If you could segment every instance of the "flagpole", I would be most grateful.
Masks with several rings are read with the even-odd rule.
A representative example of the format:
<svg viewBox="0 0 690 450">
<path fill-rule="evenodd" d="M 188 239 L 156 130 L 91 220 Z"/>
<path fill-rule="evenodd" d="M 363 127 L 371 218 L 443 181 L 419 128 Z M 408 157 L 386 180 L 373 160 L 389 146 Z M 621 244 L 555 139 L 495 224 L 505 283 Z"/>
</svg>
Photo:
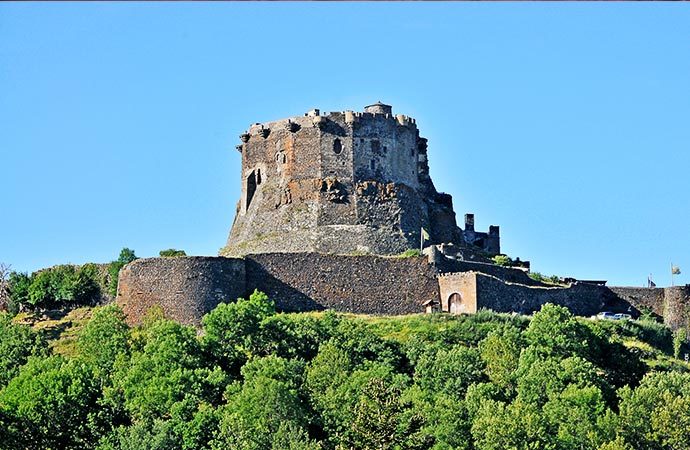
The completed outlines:
<svg viewBox="0 0 690 450">
<path fill-rule="evenodd" d="M 423 228 L 424 227 L 420 228 L 420 252 L 423 252 L 423 247 L 424 239 L 423 232 Z"/>
<path fill-rule="evenodd" d="M 671 287 L 675 286 L 674 285 L 674 277 L 673 264 L 671 261 Z"/>
</svg>

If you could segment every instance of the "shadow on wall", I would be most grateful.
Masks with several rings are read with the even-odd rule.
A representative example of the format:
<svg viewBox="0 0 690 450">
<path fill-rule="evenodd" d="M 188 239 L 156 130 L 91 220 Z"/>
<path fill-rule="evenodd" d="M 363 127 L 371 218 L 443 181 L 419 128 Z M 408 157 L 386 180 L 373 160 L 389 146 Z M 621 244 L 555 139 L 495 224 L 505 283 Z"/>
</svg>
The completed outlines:
<svg viewBox="0 0 690 450">
<path fill-rule="evenodd" d="M 256 289 L 266 293 L 270 299 L 274 301 L 277 310 L 282 312 L 321 311 L 327 309 L 327 307 L 310 298 L 307 294 L 277 278 L 256 261 L 249 258 L 245 260 L 245 266 L 247 281 L 247 296 Z"/>
</svg>

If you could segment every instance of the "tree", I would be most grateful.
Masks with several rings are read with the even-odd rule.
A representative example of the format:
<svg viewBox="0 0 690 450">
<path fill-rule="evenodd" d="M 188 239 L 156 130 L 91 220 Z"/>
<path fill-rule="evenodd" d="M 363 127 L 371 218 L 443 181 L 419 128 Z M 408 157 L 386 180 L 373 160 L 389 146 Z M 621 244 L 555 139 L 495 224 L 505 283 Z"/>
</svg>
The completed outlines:
<svg viewBox="0 0 690 450">
<path fill-rule="evenodd" d="M 260 326 L 263 320 L 275 314 L 275 307 L 273 302 L 263 293 L 256 291 L 247 299 L 239 299 L 234 303 L 221 303 L 212 311 L 201 319 L 205 333 L 202 340 L 202 345 L 215 359 L 218 364 L 236 374 L 241 366 L 262 346 L 262 340 L 260 336 Z"/>
<path fill-rule="evenodd" d="M 557 449 L 562 450 L 574 450 L 589 449 L 594 450 L 604 441 L 603 430 L 599 427 L 599 422 L 606 412 L 606 408 L 601 391 L 596 386 L 581 387 L 571 384 L 564 391 L 552 396 L 544 406 L 544 414 L 552 429 L 556 431 Z"/>
<path fill-rule="evenodd" d="M 682 327 L 674 332 L 673 339 L 673 353 L 675 358 L 680 358 L 683 347 L 687 342 L 687 331 L 685 327 Z"/>
<path fill-rule="evenodd" d="M 527 343 L 539 353 L 545 356 L 567 357 L 572 355 L 589 356 L 590 344 L 593 340 L 588 328 L 578 322 L 573 315 L 567 308 L 547 303 L 541 307 L 540 311 L 535 314 L 524 335 Z"/>
<path fill-rule="evenodd" d="M 414 380 L 424 391 L 433 392 L 440 392 L 458 399 L 464 398 L 468 386 L 484 379 L 484 364 L 477 349 L 460 346 L 455 346 L 447 350 L 440 350 L 435 353 L 423 355 L 420 359 L 415 369 Z"/>
<path fill-rule="evenodd" d="M 97 298 L 100 292 L 97 267 L 93 264 L 86 264 L 82 266 L 66 265 L 60 265 L 39 271 L 32 276 L 28 288 L 28 296 L 26 300 L 31 306 L 53 307 L 65 302 L 76 304 L 90 304 Z"/>
<path fill-rule="evenodd" d="M 11 302 L 10 293 L 10 281 L 9 279 L 11 271 L 11 267 L 4 263 L 0 263 L 0 311 L 9 310 Z"/>
<path fill-rule="evenodd" d="M 308 423 L 308 414 L 303 400 L 298 393 L 304 365 L 298 361 L 292 361 L 273 356 L 251 360 L 242 369 L 243 382 L 236 382 L 228 387 L 226 394 L 227 405 L 222 408 L 218 439 L 214 446 L 218 448 L 257 449 L 268 449 L 276 446 L 277 433 L 281 433 L 280 439 L 286 439 L 285 433 L 301 433 L 306 438 L 306 427 Z"/>
<path fill-rule="evenodd" d="M 619 408 L 619 429 L 628 442 L 635 442 L 641 449 L 685 449 L 690 445 L 690 373 L 666 372 L 664 373 L 651 373 L 644 377 L 640 385 L 634 390 L 627 386 L 619 390 L 620 401 Z"/>
<path fill-rule="evenodd" d="M 120 252 L 118 259 L 110 263 L 108 267 L 109 281 L 109 294 L 113 297 L 117 296 L 118 279 L 120 270 L 127 264 L 139 258 L 135 254 L 134 250 L 127 248 L 123 248 Z"/>
<path fill-rule="evenodd" d="M 535 405 L 518 400 L 510 404 L 493 400 L 488 400 L 482 403 L 474 419 L 471 430 L 476 450 L 530 450 L 534 449 L 555 450 L 554 437 L 548 430 L 548 425 L 539 408 Z"/>
<path fill-rule="evenodd" d="M 8 285 L 9 289 L 9 298 L 8 311 L 13 314 L 16 314 L 19 310 L 22 304 L 28 303 L 29 293 L 29 289 L 33 280 L 27 273 L 11 272 L 9 276 L 9 281 Z"/>
<path fill-rule="evenodd" d="M 509 267 L 513 265 L 513 261 L 512 260 L 509 256 L 502 254 L 493 257 L 492 260 L 496 265 L 504 267 Z"/>
<path fill-rule="evenodd" d="M 185 402 L 194 407 L 203 400 L 210 403 L 217 402 L 226 383 L 226 377 L 219 368 L 211 368 L 207 367 L 194 329 L 169 320 L 159 320 L 144 330 L 142 349 L 134 348 L 129 358 L 119 357 L 114 367 L 112 396 L 108 397 L 116 403 L 120 398 L 124 407 L 135 421 L 166 417 L 175 406 Z"/>
<path fill-rule="evenodd" d="M 45 342 L 29 326 L 12 323 L 11 316 L 5 312 L 0 312 L 0 389 L 6 385 L 19 371 L 19 367 L 26 363 L 29 357 L 33 355 L 42 354 L 45 350 Z"/>
<path fill-rule="evenodd" d="M 162 257 L 178 257 L 187 256 L 185 251 L 172 248 L 168 249 L 159 251 L 159 256 Z"/>
<path fill-rule="evenodd" d="M 523 342 L 520 330 L 514 327 L 507 327 L 499 331 L 495 331 L 489 334 L 484 340 L 480 342 L 479 348 L 481 357 L 486 367 L 485 372 L 493 383 L 501 388 L 509 391 L 513 391 L 515 387 L 516 377 L 516 373 L 519 363 L 521 349 Z"/>
<path fill-rule="evenodd" d="M 94 425 L 100 391 L 96 380 L 86 364 L 75 361 L 67 361 L 58 355 L 46 358 L 32 357 L 29 361 L 0 393 L 0 405 L 9 418 L 13 441 L 17 442 L 20 449 L 75 449 L 92 448 L 98 439 Z"/>
<path fill-rule="evenodd" d="M 80 332 L 77 341 L 80 357 L 94 367 L 97 375 L 106 376 L 110 374 L 116 359 L 118 355 L 128 353 L 129 328 L 125 321 L 124 312 L 116 305 L 108 305 L 96 309 L 91 318 Z"/>
</svg>

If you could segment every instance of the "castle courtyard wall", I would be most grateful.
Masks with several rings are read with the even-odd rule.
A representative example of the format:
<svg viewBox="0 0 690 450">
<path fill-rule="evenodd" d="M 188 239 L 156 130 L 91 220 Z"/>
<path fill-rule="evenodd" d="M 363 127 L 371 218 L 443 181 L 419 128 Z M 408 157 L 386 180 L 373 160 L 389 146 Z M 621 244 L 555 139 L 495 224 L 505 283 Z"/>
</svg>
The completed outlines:
<svg viewBox="0 0 690 450">
<path fill-rule="evenodd" d="M 476 273 L 477 297 L 477 308 L 485 308 L 500 312 L 515 312 L 523 314 L 529 314 L 539 310 L 544 303 L 551 303 L 567 307 L 573 314 L 584 316 L 596 315 L 606 303 L 599 286 L 582 283 L 576 283 L 566 287 L 554 287 L 530 286 L 508 283 L 492 276 Z"/>
<path fill-rule="evenodd" d="M 437 300 L 439 296 L 436 269 L 423 257 L 399 258 L 390 257 L 311 254 L 276 254 L 247 255 L 247 287 L 265 292 L 276 301 L 277 308 L 283 311 L 298 311 L 331 309 L 336 311 L 380 315 L 394 315 L 424 312 L 423 303 L 429 300 Z"/>
<path fill-rule="evenodd" d="M 245 264 L 244 260 L 219 257 L 177 257 L 173 258 L 154 258 L 138 259 L 127 265 L 120 272 L 116 302 L 123 310 L 129 323 L 139 324 L 149 309 L 155 306 L 162 309 L 166 317 L 184 324 L 198 325 L 202 317 L 222 302 L 232 301 L 245 295 L 247 290 L 245 282 Z"/>
<path fill-rule="evenodd" d="M 426 257 L 401 258 L 374 256 L 354 256 L 312 253 L 270 253 L 250 255 L 243 259 L 212 257 L 151 258 L 137 260 L 124 267 L 120 273 L 117 301 L 132 324 L 139 323 L 151 307 L 160 307 L 166 316 L 185 324 L 199 325 L 202 317 L 222 302 L 229 302 L 248 295 L 256 289 L 267 293 L 280 311 L 290 312 L 323 310 L 378 315 L 394 315 L 422 313 L 428 303 L 440 305 L 441 311 L 472 314 L 483 308 L 501 312 L 531 313 L 540 309 L 543 304 L 552 303 L 564 306 L 577 315 L 590 316 L 605 311 L 628 313 L 635 317 L 648 310 L 658 315 L 672 328 L 687 326 L 690 315 L 690 286 L 651 289 L 647 288 L 609 287 L 579 282 L 568 286 L 528 285 L 506 280 L 528 278 L 517 271 L 484 264 L 457 262 L 454 268 L 491 269 L 491 274 L 469 269 L 446 274 L 440 265 L 429 263 Z M 453 294 L 458 303 L 451 311 L 450 299 Z"/>
</svg>

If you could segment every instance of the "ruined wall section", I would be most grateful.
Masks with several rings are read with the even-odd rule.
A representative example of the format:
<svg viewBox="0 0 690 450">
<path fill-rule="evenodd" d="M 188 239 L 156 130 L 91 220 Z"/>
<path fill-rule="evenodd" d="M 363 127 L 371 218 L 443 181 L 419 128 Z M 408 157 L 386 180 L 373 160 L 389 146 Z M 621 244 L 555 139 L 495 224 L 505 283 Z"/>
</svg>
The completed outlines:
<svg viewBox="0 0 690 450">
<path fill-rule="evenodd" d="M 262 254 L 247 256 L 246 261 L 247 288 L 263 290 L 275 301 L 278 308 L 284 311 L 301 311 L 331 309 L 335 311 L 382 315 L 420 313 L 424 311 L 423 303 L 429 300 L 437 300 L 439 295 L 435 269 L 423 257 L 399 258 L 368 256 L 341 256 L 317 254 Z"/>
<path fill-rule="evenodd" d="M 153 258 L 139 259 L 125 266 L 120 272 L 116 302 L 123 310 L 130 324 L 139 324 L 149 309 L 155 306 L 160 307 L 168 318 L 187 324 L 199 324 L 203 315 L 209 312 L 222 302 L 230 302 L 245 295 L 247 290 L 245 282 L 245 264 L 244 260 L 218 257 L 176 257 L 174 258 Z"/>
<path fill-rule="evenodd" d="M 550 303 L 567 307 L 573 314 L 583 316 L 592 316 L 601 311 L 605 303 L 604 297 L 600 286 L 581 283 L 575 283 L 567 287 L 553 287 L 529 286 L 507 283 L 495 277 L 476 272 L 477 300 L 477 307 L 491 309 L 498 312 L 515 312 L 523 314 L 529 314 L 539 310 L 543 304 Z"/>
<path fill-rule="evenodd" d="M 440 257 L 435 261 L 440 271 L 445 273 L 460 272 L 467 272 L 471 271 L 484 273 L 493 276 L 509 283 L 520 284 L 528 286 L 535 286 L 546 287 L 551 286 L 535 280 L 529 277 L 528 273 L 522 270 L 508 267 L 504 267 L 489 263 L 456 260 Z"/>
</svg>

